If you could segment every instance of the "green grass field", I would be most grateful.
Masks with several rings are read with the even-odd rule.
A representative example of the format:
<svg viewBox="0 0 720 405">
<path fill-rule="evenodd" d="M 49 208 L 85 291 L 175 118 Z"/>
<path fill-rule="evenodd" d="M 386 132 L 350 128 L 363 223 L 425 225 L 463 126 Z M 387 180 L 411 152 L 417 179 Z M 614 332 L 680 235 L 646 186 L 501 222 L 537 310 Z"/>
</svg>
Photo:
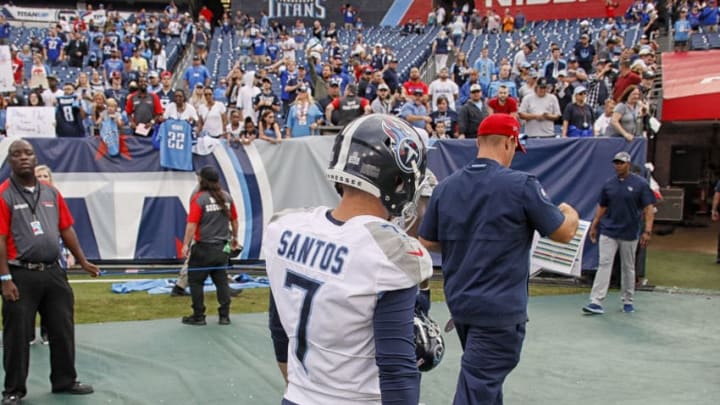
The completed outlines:
<svg viewBox="0 0 720 405">
<path fill-rule="evenodd" d="M 170 318 L 178 318 L 191 313 L 190 297 L 171 297 L 167 295 L 152 295 L 141 292 L 129 294 L 113 294 L 108 283 L 84 283 L 74 285 L 77 323 L 92 323 Z M 716 264 L 713 255 L 682 252 L 670 252 L 662 250 L 650 250 L 648 255 L 647 274 L 651 284 L 659 286 L 712 290 L 720 290 L 720 265 Z M 233 298 L 232 313 L 262 312 L 267 311 L 268 289 L 252 289 L 245 291 L 237 297 Z M 545 295 L 588 293 L 589 287 L 575 287 L 531 284 L 530 291 L 532 296 Z M 205 296 L 208 316 L 215 316 L 217 305 L 215 295 L 212 293 Z M 431 286 L 433 301 L 443 301 L 442 282 L 434 281 Z M 86 277 L 73 275 L 71 279 L 86 279 Z"/>
</svg>

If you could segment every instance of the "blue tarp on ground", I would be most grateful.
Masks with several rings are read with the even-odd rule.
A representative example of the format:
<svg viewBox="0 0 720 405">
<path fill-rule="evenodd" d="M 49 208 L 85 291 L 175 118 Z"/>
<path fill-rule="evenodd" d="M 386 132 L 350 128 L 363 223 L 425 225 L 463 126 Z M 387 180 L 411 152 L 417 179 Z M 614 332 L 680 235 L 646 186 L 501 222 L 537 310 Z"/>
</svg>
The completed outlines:
<svg viewBox="0 0 720 405">
<path fill-rule="evenodd" d="M 120 283 L 113 283 L 111 286 L 111 291 L 120 294 L 125 294 L 138 291 L 146 291 L 150 294 L 169 294 L 175 285 L 176 279 L 149 279 L 145 280 L 139 280 Z M 269 288 L 269 282 L 267 278 L 263 277 L 253 277 L 246 274 L 239 274 L 232 277 L 233 281 L 229 284 L 230 288 L 235 290 L 257 288 Z M 215 286 L 210 278 L 205 280 L 204 289 L 205 292 L 212 292 L 216 290 Z M 188 293 L 190 289 L 185 289 Z"/>
</svg>

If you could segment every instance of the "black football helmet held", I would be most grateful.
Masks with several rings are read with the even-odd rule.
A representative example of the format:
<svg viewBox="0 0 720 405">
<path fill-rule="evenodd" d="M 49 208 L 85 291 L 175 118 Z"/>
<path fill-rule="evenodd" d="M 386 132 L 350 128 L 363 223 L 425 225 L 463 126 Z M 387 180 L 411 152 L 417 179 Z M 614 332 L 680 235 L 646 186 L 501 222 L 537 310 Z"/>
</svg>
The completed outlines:
<svg viewBox="0 0 720 405">
<path fill-rule="evenodd" d="M 444 341 L 439 326 L 428 315 L 416 310 L 414 320 L 414 326 L 417 364 L 418 368 L 422 373 L 433 369 L 440 363 L 444 355 L 445 349 Z"/>
<path fill-rule="evenodd" d="M 331 163 L 326 173 L 328 180 L 353 187 L 378 197 L 392 216 L 399 216 L 408 203 L 413 202 L 424 178 L 427 164 L 426 147 L 420 136 L 406 121 L 390 115 L 382 114 L 369 114 L 356 119 L 349 123 L 336 138 L 332 153 Z"/>
</svg>

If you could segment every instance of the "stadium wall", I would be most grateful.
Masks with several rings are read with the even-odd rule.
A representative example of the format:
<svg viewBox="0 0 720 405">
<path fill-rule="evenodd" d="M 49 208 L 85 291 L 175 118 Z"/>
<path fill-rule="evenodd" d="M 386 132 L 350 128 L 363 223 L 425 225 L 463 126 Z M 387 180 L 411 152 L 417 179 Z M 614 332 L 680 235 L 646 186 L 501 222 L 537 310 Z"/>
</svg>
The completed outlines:
<svg viewBox="0 0 720 405">
<path fill-rule="evenodd" d="M 160 167 L 159 154 L 153 147 L 150 139 L 139 137 L 122 137 L 119 156 L 111 157 L 99 139 L 94 138 L 31 138 L 39 163 L 48 165 L 53 171 L 54 182 L 66 199 L 75 219 L 75 227 L 81 243 L 88 257 L 101 260 L 148 261 L 175 259 L 179 256 L 190 195 L 197 182 L 194 171 L 174 171 Z M 274 212 L 286 209 L 336 204 L 339 197 L 324 175 L 335 139 L 331 135 L 285 140 L 280 146 L 258 141 L 246 147 L 215 146 L 208 156 L 193 155 L 193 168 L 211 165 L 219 169 L 224 187 L 233 197 L 239 216 L 239 238 L 244 248 L 241 259 L 259 259 L 263 229 Z M 611 159 L 621 149 L 630 152 L 636 165 L 642 167 L 646 158 L 646 140 L 638 139 L 629 144 L 622 138 L 598 139 L 529 139 L 527 154 L 516 154 L 513 168 L 536 174 L 555 203 L 568 202 L 587 220 L 592 218 L 601 186 L 613 173 Z M 473 160 L 477 151 L 474 140 L 452 140 L 435 142 L 428 156 L 429 168 L 441 179 Z M 587 243 L 583 255 L 583 269 L 594 269 L 597 264 L 597 246 Z M 12 138 L 3 138 L 0 142 L 0 161 L 5 161 Z M 0 169 L 0 182 L 9 176 L 9 167 L 5 163 Z"/>
<path fill-rule="evenodd" d="M 340 8 L 346 4 L 350 4 L 358 10 L 358 15 L 362 20 L 365 26 L 378 26 L 393 3 L 393 0 L 343 0 L 339 1 L 317 0 L 232 0 L 231 7 L 233 11 L 240 10 L 253 16 L 259 16 L 261 11 L 265 11 L 270 18 L 277 19 L 284 24 L 293 23 L 298 19 L 302 20 L 306 26 L 314 20 L 318 20 L 325 25 L 332 21 L 341 26 L 343 18 Z"/>
</svg>

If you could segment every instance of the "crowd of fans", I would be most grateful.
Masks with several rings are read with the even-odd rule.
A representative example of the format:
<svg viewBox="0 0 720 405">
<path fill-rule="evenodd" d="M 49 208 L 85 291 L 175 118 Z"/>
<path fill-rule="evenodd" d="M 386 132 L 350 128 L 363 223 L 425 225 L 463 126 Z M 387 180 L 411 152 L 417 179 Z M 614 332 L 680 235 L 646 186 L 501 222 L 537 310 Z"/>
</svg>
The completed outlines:
<svg viewBox="0 0 720 405">
<path fill-rule="evenodd" d="M 46 38 L 32 38 L 29 44 L 12 44 L 12 60 L 18 91 L 0 99 L 0 129 L 4 130 L 4 111 L 7 106 L 59 105 L 57 120 L 76 117 L 82 124 L 58 136 L 98 136 L 100 123 L 112 116 L 121 133 L 145 135 L 164 119 L 188 120 L 197 134 L 231 140 L 235 145 L 258 139 L 276 143 L 288 138 L 317 134 L 322 126 L 344 125 L 360 115 L 374 112 L 398 115 L 433 138 L 473 138 L 481 121 L 491 113 L 510 113 L 522 120 L 526 134 L 536 137 L 574 136 L 621 136 L 629 140 L 646 132 L 649 127 L 648 93 L 652 90 L 656 69 L 658 13 L 653 0 L 636 0 L 623 16 L 616 16 L 617 1 L 606 0 L 607 20 L 601 27 L 582 21 L 572 51 L 565 54 L 558 43 L 540 44 L 533 35 L 524 35 L 509 54 L 491 58 L 486 45 L 477 60 L 468 60 L 461 45 L 472 36 L 524 31 L 526 23 L 522 13 L 469 10 L 467 3 L 449 9 L 435 8 L 428 17 L 427 25 L 413 19 L 400 29 L 401 36 L 422 33 L 427 27 L 443 26 L 431 47 L 438 78 L 425 84 L 418 68 L 411 68 L 408 80 L 401 82 L 395 50 L 383 43 L 366 44 L 362 20 L 350 4 L 343 6 L 343 21 L 324 25 L 317 20 L 307 29 L 301 20 L 287 27 L 263 13 L 257 18 L 238 11 L 215 18 L 205 7 L 195 21 L 171 2 L 162 13 L 148 13 L 143 9 L 125 20 L 110 12 L 104 26 L 78 19 L 51 27 Z M 213 41 L 235 41 L 240 56 L 226 77 L 214 77 L 205 65 Z M 164 47 L 170 37 L 178 37 L 193 55 L 191 64 L 174 83 L 173 72 L 168 70 Z M 717 9 L 712 0 L 708 3 L 673 2 L 668 9 L 682 22 L 686 6 L 706 12 L 714 7 L 716 22 Z M 51 68 L 63 65 L 83 67 L 75 83 L 59 83 Z M 631 24 L 641 24 L 644 32 L 638 44 L 625 44 L 624 29 Z M 6 41 L 12 28 L 0 15 L 0 41 Z M 716 30 L 717 23 L 708 25 L 690 25 L 690 29 Z M 341 33 L 355 36 L 349 47 L 341 43 Z M 684 30 L 675 23 L 676 36 Z"/>
</svg>

